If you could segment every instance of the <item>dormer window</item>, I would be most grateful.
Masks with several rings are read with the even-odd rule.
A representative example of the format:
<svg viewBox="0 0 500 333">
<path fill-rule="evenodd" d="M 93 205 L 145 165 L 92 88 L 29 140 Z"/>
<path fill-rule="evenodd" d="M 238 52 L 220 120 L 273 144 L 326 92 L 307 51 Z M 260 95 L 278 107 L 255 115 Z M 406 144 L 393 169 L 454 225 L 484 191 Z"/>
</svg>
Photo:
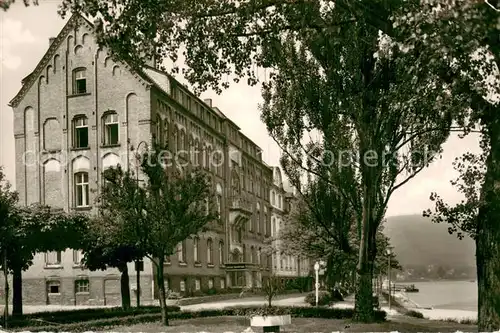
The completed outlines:
<svg viewBox="0 0 500 333">
<path fill-rule="evenodd" d="M 73 94 L 83 94 L 87 92 L 86 79 L 86 69 L 84 68 L 80 68 L 75 70 L 74 69 L 73 78 Z"/>
</svg>

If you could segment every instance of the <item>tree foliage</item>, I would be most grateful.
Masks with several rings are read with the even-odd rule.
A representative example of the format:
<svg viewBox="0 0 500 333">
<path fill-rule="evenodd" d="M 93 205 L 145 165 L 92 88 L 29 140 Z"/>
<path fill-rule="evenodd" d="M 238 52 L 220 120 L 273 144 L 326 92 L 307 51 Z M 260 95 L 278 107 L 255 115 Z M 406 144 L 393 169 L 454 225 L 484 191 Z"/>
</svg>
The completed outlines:
<svg viewBox="0 0 500 333">
<path fill-rule="evenodd" d="M 160 304 L 162 308 L 162 323 L 168 326 L 168 319 L 164 281 L 164 268 L 165 258 L 175 253 L 179 243 L 209 227 L 211 223 L 217 220 L 218 215 L 212 208 L 209 199 L 212 195 L 211 185 L 207 174 L 199 170 L 180 170 L 174 161 L 166 161 L 160 147 L 156 147 L 143 155 L 141 166 L 141 170 L 147 180 L 141 185 L 130 171 L 125 171 L 120 167 L 112 168 L 105 176 L 107 183 L 100 198 L 100 205 L 106 219 L 113 223 L 105 223 L 106 233 L 111 235 L 112 241 L 109 248 L 113 255 L 119 254 L 119 260 L 127 260 L 132 258 L 136 253 L 147 256 L 154 264 L 160 297 Z"/>
<path fill-rule="evenodd" d="M 10 185 L 6 182 L 4 174 L 0 171 L 0 251 L 4 256 L 7 252 L 7 264 L 9 272 L 13 274 L 13 314 L 17 315 L 22 314 L 22 271 L 28 269 L 33 263 L 34 256 L 38 253 L 53 251 L 63 251 L 68 248 L 79 249 L 83 247 L 84 237 L 87 231 L 87 218 L 83 215 L 65 212 L 61 210 L 55 210 L 48 206 L 36 204 L 25 207 L 16 206 L 18 196 L 16 192 L 12 191 Z"/>
</svg>

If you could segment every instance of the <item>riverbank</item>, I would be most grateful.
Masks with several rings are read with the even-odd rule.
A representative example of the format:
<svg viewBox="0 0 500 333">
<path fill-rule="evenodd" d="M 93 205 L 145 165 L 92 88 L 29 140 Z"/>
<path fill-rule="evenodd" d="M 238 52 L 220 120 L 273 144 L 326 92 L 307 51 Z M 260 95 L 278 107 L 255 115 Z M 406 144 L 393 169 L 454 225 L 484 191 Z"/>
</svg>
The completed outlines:
<svg viewBox="0 0 500 333">
<path fill-rule="evenodd" d="M 417 303 L 411 299 L 411 296 L 404 292 L 396 292 L 393 296 L 396 301 L 402 306 L 408 310 L 411 310 L 419 312 L 427 319 L 432 320 L 437 320 L 465 322 L 471 321 L 472 322 L 477 321 L 477 311 L 464 310 L 458 309 L 444 309 L 429 307 L 422 306 Z"/>
</svg>

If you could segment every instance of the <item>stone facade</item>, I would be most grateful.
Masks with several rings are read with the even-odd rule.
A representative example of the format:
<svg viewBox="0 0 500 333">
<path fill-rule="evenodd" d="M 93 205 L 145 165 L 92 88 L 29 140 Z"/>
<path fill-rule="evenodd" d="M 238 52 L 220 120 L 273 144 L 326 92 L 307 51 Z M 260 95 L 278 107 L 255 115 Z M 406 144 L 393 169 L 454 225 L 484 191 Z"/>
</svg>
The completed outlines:
<svg viewBox="0 0 500 333">
<path fill-rule="evenodd" d="M 187 172 L 194 165 L 204 168 L 212 180 L 215 205 L 221 214 L 221 222 L 210 226 L 209 231 L 186 240 L 165 266 L 165 277 L 170 289 L 188 295 L 230 288 L 259 287 L 271 269 L 271 258 L 250 251 L 258 251 L 271 231 L 269 197 L 273 169 L 263 162 L 260 148 L 240 132 L 238 127 L 208 100 L 202 101 L 173 78 L 150 65 L 134 72 L 126 63 L 115 63 L 104 49 L 99 48 L 94 38 L 92 24 L 81 16 L 74 15 L 57 37 L 49 42 L 49 49 L 34 71 L 24 79 L 21 90 L 10 103 L 14 110 L 14 127 L 16 151 L 16 181 L 22 205 L 41 203 L 68 211 L 78 211 L 88 214 L 96 213 L 94 201 L 99 193 L 103 170 L 119 164 L 125 168 L 137 168 L 135 153 L 156 142 L 164 144 L 184 166 L 178 171 Z M 69 249 L 62 253 L 37 254 L 32 267 L 23 274 L 23 296 L 26 304 L 119 304 L 119 272 L 114 269 L 91 272 L 79 266 L 80 252 Z M 153 265 L 149 260 L 144 260 L 144 270 L 141 274 L 141 299 L 152 302 L 155 294 Z M 132 262 L 128 268 L 133 300 L 135 293 L 135 268 Z"/>
<path fill-rule="evenodd" d="M 271 222 L 273 242 L 273 248 L 277 250 L 273 253 L 272 264 L 272 270 L 275 275 L 287 279 L 295 279 L 299 277 L 307 277 L 310 272 L 311 266 L 308 258 L 301 258 L 293 254 L 286 252 L 286 249 L 279 238 L 280 230 L 286 228 L 287 216 L 291 210 L 291 205 L 294 203 L 295 197 L 294 193 L 287 192 L 284 187 L 280 168 L 275 167 L 273 171 L 273 183 L 270 191 L 270 203 L 272 210 Z"/>
</svg>

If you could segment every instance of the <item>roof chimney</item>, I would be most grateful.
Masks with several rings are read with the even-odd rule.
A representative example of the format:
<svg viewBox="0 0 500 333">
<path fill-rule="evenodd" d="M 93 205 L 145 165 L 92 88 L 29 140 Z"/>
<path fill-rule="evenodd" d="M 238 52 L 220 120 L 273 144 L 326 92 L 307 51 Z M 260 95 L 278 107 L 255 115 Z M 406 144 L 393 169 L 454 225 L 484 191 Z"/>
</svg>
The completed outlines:
<svg viewBox="0 0 500 333">
<path fill-rule="evenodd" d="M 50 37 L 49 40 L 49 46 L 53 43 L 56 38 L 54 37 Z"/>
<path fill-rule="evenodd" d="M 204 102 L 211 107 L 212 107 L 212 99 L 208 98 L 210 99 L 204 99 Z"/>
</svg>

